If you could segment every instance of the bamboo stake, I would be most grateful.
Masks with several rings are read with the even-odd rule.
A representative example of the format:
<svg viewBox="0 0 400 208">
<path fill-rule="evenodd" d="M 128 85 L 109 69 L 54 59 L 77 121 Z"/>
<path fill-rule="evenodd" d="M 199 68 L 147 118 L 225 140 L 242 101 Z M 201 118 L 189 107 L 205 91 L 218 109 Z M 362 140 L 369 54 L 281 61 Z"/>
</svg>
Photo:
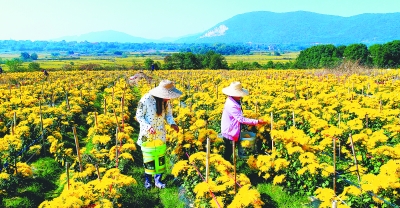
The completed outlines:
<svg viewBox="0 0 400 208">
<path fill-rule="evenodd" d="M 114 101 L 114 85 L 112 88 L 112 104 Z"/>
<path fill-rule="evenodd" d="M 97 112 L 94 112 L 95 122 L 96 130 L 98 127 L 98 121 L 97 116 Z"/>
<path fill-rule="evenodd" d="M 115 134 L 116 138 L 115 140 L 116 142 L 116 147 L 115 145 L 116 149 L 116 168 L 118 168 L 118 152 L 119 154 L 118 149 L 118 134 L 119 130 L 117 129 L 119 129 L 117 126 L 116 131 L 116 136 Z"/>
<path fill-rule="evenodd" d="M 236 150 L 235 144 L 236 142 L 232 140 L 233 155 L 233 159 L 234 173 L 234 192 L 236 195 L 236 153 L 235 148 Z"/>
<path fill-rule="evenodd" d="M 218 101 L 218 84 L 216 84 L 216 98 Z"/>
<path fill-rule="evenodd" d="M 206 161 L 206 183 L 208 183 L 209 175 L 209 164 L 210 160 L 209 162 L 210 156 L 210 140 L 207 136 L 207 146 Z"/>
<path fill-rule="evenodd" d="M 273 124 L 273 112 L 271 112 L 271 127 L 270 131 L 271 141 L 271 149 L 273 152 L 274 148 L 274 141 L 272 136 Z"/>
<path fill-rule="evenodd" d="M 105 116 L 107 112 L 107 105 L 106 98 L 104 98 L 104 112 Z"/>
<path fill-rule="evenodd" d="M 124 93 L 121 99 L 121 129 L 120 129 L 122 133 L 124 130 Z"/>
<path fill-rule="evenodd" d="M 333 172 L 334 170 L 333 179 L 333 188 L 334 194 L 336 197 L 336 138 L 333 138 Z"/>
<path fill-rule="evenodd" d="M 114 114 L 117 126 L 118 130 L 120 130 L 120 128 L 118 118 L 116 114 L 115 108 L 114 110 Z"/>
<path fill-rule="evenodd" d="M 67 109 L 70 110 L 70 106 L 68 98 L 68 92 L 66 92 L 66 101 Z"/>
<path fill-rule="evenodd" d="M 95 164 L 96 171 L 98 176 L 98 180 L 101 181 L 101 179 L 99 169 L 98 164 Z"/>
<path fill-rule="evenodd" d="M 353 155 L 356 168 L 357 174 L 358 182 L 360 185 L 360 176 L 358 166 L 357 159 L 355 153 L 355 151 L 353 141 L 352 136 L 350 133 L 350 138 L 352 150 Z"/>
<path fill-rule="evenodd" d="M 295 114 L 293 110 L 292 114 L 293 122 L 293 127 L 295 127 Z"/>
<path fill-rule="evenodd" d="M 66 169 L 67 183 L 67 190 L 71 189 L 70 188 L 69 175 L 69 163 L 67 162 L 64 164 L 66 165 Z"/>
<path fill-rule="evenodd" d="M 78 159 L 80 170 L 80 172 L 84 171 L 82 169 L 81 159 L 80 150 L 77 134 L 76 132 L 76 128 L 75 126 L 71 127 L 73 128 L 73 132 L 76 146 L 76 148 Z"/>
<path fill-rule="evenodd" d="M 45 157 L 45 146 L 44 135 L 43 124 L 42 109 L 41 105 L 41 101 L 39 98 L 39 107 L 40 123 L 41 136 L 42 142 L 42 148 L 43 154 Z"/>
<path fill-rule="evenodd" d="M 12 135 L 16 134 L 15 133 L 16 119 L 16 113 L 14 110 L 13 117 L 13 122 L 11 128 Z"/>
</svg>

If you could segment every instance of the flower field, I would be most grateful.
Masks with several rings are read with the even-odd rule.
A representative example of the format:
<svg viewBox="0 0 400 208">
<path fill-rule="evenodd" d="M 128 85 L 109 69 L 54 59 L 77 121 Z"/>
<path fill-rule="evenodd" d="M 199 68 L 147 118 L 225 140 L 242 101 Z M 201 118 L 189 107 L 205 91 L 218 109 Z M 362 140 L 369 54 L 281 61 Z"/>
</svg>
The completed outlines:
<svg viewBox="0 0 400 208">
<path fill-rule="evenodd" d="M 316 71 L 275 71 L 173 70 L 169 71 L 157 71 L 152 74 L 155 83 L 139 82 L 138 86 L 128 86 L 126 80 L 137 71 L 53 71 L 47 79 L 40 72 L 0 74 L 0 203 L 11 208 L 16 203 L 42 207 L 130 207 L 133 190 L 143 178 L 132 178 L 131 170 L 139 167 L 135 142 L 139 129 L 134 117 L 139 97 L 158 84 L 159 80 L 165 78 L 172 80 L 183 93 L 181 97 L 172 101 L 175 120 L 181 129 L 178 133 L 168 128 L 167 141 L 170 174 L 183 186 L 194 207 L 263 207 L 266 202 L 256 188 L 256 183 L 270 183 L 282 186 L 287 193 L 313 196 L 319 200 L 321 207 L 332 207 L 332 203 L 337 203 L 338 207 L 398 207 L 400 200 L 400 83 L 398 70 L 378 71 L 364 75 L 343 75 L 323 74 Z M 256 133 L 256 153 L 245 160 L 246 167 L 238 167 L 235 175 L 234 165 L 222 158 L 223 142 L 219 135 L 221 115 L 226 96 L 220 91 L 233 81 L 240 81 L 251 94 L 241 100 L 245 117 L 260 118 L 270 122 L 263 126 L 249 127 L 244 130 Z M 206 183 L 206 151 L 207 137 L 210 141 L 209 177 Z M 44 157 L 54 158 L 45 172 L 39 162 Z M 41 183 L 51 177 L 55 177 L 48 187 L 29 185 Z M 45 195 L 46 190 L 53 190 L 51 194 Z M 57 171 L 49 174 L 53 166 Z"/>
</svg>

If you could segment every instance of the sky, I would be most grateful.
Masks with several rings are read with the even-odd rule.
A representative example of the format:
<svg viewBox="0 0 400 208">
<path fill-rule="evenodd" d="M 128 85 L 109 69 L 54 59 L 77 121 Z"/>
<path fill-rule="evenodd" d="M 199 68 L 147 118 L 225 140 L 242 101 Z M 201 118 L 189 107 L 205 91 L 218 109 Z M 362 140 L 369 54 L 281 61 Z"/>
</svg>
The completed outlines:
<svg viewBox="0 0 400 208">
<path fill-rule="evenodd" d="M 81 35 L 87 33 L 108 30 L 113 30 L 126 33 L 133 36 L 150 39 L 159 39 L 169 37 L 175 38 L 204 32 L 222 22 L 236 15 L 254 11 L 267 11 L 279 13 L 298 11 L 305 11 L 347 17 L 365 13 L 387 13 L 400 12 L 400 0 L 0 0 L 0 40 L 49 40 L 69 36 Z"/>
</svg>

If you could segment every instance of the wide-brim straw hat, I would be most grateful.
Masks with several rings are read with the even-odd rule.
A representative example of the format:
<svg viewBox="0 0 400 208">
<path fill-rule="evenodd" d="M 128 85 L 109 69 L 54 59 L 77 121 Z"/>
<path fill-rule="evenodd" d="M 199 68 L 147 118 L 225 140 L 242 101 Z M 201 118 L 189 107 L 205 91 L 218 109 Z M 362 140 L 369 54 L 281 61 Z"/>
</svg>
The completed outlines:
<svg viewBox="0 0 400 208">
<path fill-rule="evenodd" d="M 176 98 L 182 95 L 182 93 L 180 90 L 176 89 L 173 82 L 169 80 L 162 80 L 157 87 L 154 88 L 149 91 L 149 93 L 153 96 L 165 99 L 171 99 Z"/>
<path fill-rule="evenodd" d="M 229 86 L 222 89 L 222 92 L 227 95 L 230 96 L 237 97 L 241 97 L 249 95 L 249 91 L 243 88 L 240 82 L 232 82 Z"/>
</svg>

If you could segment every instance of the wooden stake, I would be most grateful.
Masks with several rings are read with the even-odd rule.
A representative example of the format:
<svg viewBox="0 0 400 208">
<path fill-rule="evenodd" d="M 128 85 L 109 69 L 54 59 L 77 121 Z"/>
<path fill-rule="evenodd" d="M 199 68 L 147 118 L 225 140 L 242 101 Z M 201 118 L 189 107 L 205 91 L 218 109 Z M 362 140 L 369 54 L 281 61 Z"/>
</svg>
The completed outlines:
<svg viewBox="0 0 400 208">
<path fill-rule="evenodd" d="M 70 107 L 68 97 L 68 92 L 66 92 L 66 101 L 67 109 L 70 110 Z"/>
<path fill-rule="evenodd" d="M 76 148 L 78 159 L 80 170 L 80 172 L 84 171 L 82 169 L 81 159 L 80 150 L 79 143 L 76 131 L 76 127 L 75 126 L 71 127 L 73 128 L 74 139 L 75 139 Z"/>
<path fill-rule="evenodd" d="M 293 127 L 295 127 L 295 114 L 293 110 L 292 114 L 293 122 Z"/>
<path fill-rule="evenodd" d="M 97 116 L 97 112 L 94 112 L 95 122 L 96 130 L 98 127 L 98 121 Z"/>
<path fill-rule="evenodd" d="M 210 140 L 207 136 L 207 145 L 206 149 L 207 147 L 206 160 L 206 183 L 208 183 L 209 175 L 209 164 L 210 160 L 209 162 L 210 156 Z"/>
<path fill-rule="evenodd" d="M 333 177 L 333 188 L 334 194 L 336 197 L 336 138 L 333 138 L 333 168 L 334 172 Z"/>
<path fill-rule="evenodd" d="M 218 101 L 218 83 L 216 86 L 216 98 Z"/>
<path fill-rule="evenodd" d="M 114 87 L 112 87 L 112 104 L 114 101 Z"/>
<path fill-rule="evenodd" d="M 272 136 L 273 124 L 273 112 L 271 112 L 271 127 L 270 131 L 271 141 L 271 149 L 273 152 L 274 148 L 274 141 Z"/>
<path fill-rule="evenodd" d="M 114 110 L 114 114 L 117 126 L 118 130 L 120 130 L 120 128 L 118 118 L 116 114 L 115 108 Z"/>
<path fill-rule="evenodd" d="M 234 192 L 236 195 L 236 157 L 235 144 L 236 142 L 232 140 L 233 155 L 233 159 L 234 173 Z"/>
<path fill-rule="evenodd" d="M 115 145 L 116 149 L 116 168 L 118 168 L 118 152 L 119 154 L 118 149 L 118 134 L 119 130 L 117 129 L 119 129 L 117 126 L 116 131 L 116 136 L 115 134 L 116 138 L 116 147 Z"/>
<path fill-rule="evenodd" d="M 353 155 L 356 168 L 357 174 L 358 182 L 360 185 L 360 176 L 358 166 L 357 159 L 355 154 L 355 150 L 353 142 L 352 136 L 350 133 L 350 138 L 352 151 Z"/>
<path fill-rule="evenodd" d="M 67 162 L 64 164 L 66 165 L 66 169 L 67 183 L 67 190 L 71 189 L 70 188 L 69 175 L 69 163 Z"/>
<path fill-rule="evenodd" d="M 43 123 L 42 112 L 41 101 L 39 98 L 39 107 L 40 123 L 41 136 L 42 144 L 42 148 L 43 154 L 45 157 L 45 147 L 44 134 Z"/>
<path fill-rule="evenodd" d="M 98 180 L 101 181 L 101 179 L 99 169 L 98 164 L 95 164 L 96 171 L 98 176 Z"/>
<path fill-rule="evenodd" d="M 105 116 L 107 112 L 107 105 L 106 98 L 104 98 L 104 112 Z"/>
<path fill-rule="evenodd" d="M 124 130 L 124 93 L 121 99 L 121 129 L 120 129 L 122 133 Z"/>
</svg>

